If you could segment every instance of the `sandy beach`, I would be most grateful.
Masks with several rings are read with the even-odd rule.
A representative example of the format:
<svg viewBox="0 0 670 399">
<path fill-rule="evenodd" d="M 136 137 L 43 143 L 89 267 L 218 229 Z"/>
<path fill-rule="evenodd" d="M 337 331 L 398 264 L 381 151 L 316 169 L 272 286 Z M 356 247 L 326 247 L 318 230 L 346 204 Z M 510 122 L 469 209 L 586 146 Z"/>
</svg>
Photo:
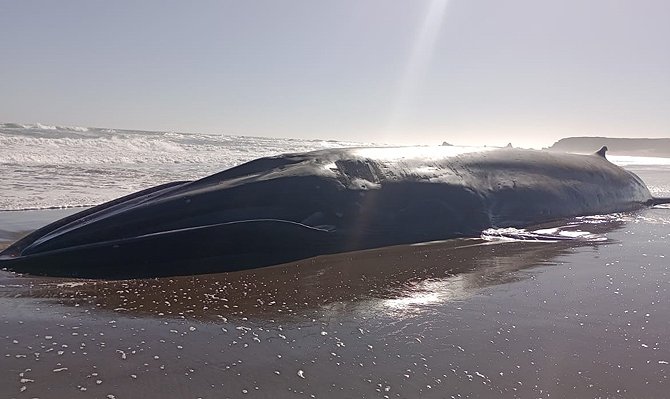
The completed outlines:
<svg viewBox="0 0 670 399">
<path fill-rule="evenodd" d="M 670 0 L 632 1 L 448 1 L 89 1 L 5 1 L 0 8 L 0 399 L 213 399 L 238 398 L 407 399 L 670 398 Z"/>
<path fill-rule="evenodd" d="M 1 354 L 0 397 L 91 397 L 126 398 L 203 397 L 404 397 L 665 397 L 670 356 L 667 245 L 670 222 L 668 209 L 659 208 L 613 217 L 573 220 L 569 228 L 606 236 L 605 242 L 490 242 L 479 239 L 464 239 L 320 257 L 284 265 L 240 272 L 187 277 L 118 281 L 74 280 L 0 274 Z M 7 212 L 0 215 L 4 225 L 29 230 L 68 211 Z"/>
</svg>

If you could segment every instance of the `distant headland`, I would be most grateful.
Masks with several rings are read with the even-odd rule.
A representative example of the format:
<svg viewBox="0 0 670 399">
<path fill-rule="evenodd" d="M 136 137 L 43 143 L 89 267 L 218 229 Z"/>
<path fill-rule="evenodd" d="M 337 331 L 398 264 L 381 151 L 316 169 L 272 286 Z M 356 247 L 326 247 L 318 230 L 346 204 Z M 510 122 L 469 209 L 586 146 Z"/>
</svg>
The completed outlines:
<svg viewBox="0 0 670 399">
<path fill-rule="evenodd" d="M 597 137 L 570 137 L 561 139 L 546 149 L 554 151 L 560 151 L 582 153 L 590 153 L 604 146 L 608 146 L 608 154 L 617 155 L 645 156 L 660 157 L 670 157 L 670 138 L 619 138 Z"/>
</svg>

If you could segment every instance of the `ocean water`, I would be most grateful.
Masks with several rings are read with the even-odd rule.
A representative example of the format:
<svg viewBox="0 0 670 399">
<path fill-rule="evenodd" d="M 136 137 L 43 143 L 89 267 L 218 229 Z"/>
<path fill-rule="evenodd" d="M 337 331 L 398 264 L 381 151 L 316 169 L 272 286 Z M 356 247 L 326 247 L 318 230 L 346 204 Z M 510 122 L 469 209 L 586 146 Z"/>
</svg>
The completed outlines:
<svg viewBox="0 0 670 399">
<path fill-rule="evenodd" d="M 0 199 L 0 211 L 77 207 L 94 205 L 150 186 L 172 181 L 197 179 L 259 157 L 329 148 L 374 145 L 366 142 L 357 143 L 333 140 L 316 140 L 238 136 L 207 134 L 125 130 L 79 127 L 63 127 L 38 124 L 26 125 L 0 122 L 0 178 L 3 184 Z M 610 157 L 613 162 L 634 169 L 670 171 L 670 158 Z M 662 176 L 649 186 L 657 195 L 667 189 Z M 453 147 L 454 153 L 466 152 L 485 148 L 469 147 Z"/>
<path fill-rule="evenodd" d="M 94 205 L 137 190 L 165 182 L 196 179 L 260 157 L 284 153 L 367 144 L 328 140 L 315 140 L 145 131 L 139 131 L 76 127 L 58 127 L 39 124 L 27 125 L 0 123 L 0 178 L 3 182 L 0 210 L 16 210 L 57 208 Z"/>
</svg>

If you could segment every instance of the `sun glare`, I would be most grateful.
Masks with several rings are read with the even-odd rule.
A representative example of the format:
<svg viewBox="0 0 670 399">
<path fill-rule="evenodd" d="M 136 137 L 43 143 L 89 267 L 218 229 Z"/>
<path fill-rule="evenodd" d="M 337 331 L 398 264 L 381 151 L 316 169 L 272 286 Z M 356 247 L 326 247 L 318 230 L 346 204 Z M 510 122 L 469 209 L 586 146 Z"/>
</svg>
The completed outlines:
<svg viewBox="0 0 670 399">
<path fill-rule="evenodd" d="M 399 82 L 395 101 L 391 111 L 387 131 L 391 132 L 398 129 L 402 129 L 402 125 L 411 112 L 415 102 L 417 92 L 423 81 L 423 77 L 430 64 L 446 13 L 449 0 L 430 0 L 422 21 L 418 27 L 414 42 L 403 74 Z"/>
</svg>

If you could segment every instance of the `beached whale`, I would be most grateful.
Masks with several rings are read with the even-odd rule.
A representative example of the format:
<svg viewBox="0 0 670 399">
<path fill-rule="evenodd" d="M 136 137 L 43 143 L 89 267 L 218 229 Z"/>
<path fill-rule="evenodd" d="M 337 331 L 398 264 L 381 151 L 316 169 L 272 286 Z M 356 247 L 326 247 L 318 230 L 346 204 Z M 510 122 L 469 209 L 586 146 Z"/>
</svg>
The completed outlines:
<svg viewBox="0 0 670 399">
<path fill-rule="evenodd" d="M 508 148 L 455 155 L 449 147 L 401 147 L 333 149 L 261 158 L 195 181 L 168 183 L 129 195 L 74 214 L 38 230 L 16 242 L 0 254 L 0 266 L 12 271 L 44 275 L 101 278 L 126 278 L 183 275 L 229 271 L 277 264 L 324 254 L 477 235 L 489 227 L 520 227 L 568 217 L 629 211 L 661 201 L 653 198 L 641 178 L 607 161 L 605 155 L 606 147 L 592 156 Z"/>
</svg>

